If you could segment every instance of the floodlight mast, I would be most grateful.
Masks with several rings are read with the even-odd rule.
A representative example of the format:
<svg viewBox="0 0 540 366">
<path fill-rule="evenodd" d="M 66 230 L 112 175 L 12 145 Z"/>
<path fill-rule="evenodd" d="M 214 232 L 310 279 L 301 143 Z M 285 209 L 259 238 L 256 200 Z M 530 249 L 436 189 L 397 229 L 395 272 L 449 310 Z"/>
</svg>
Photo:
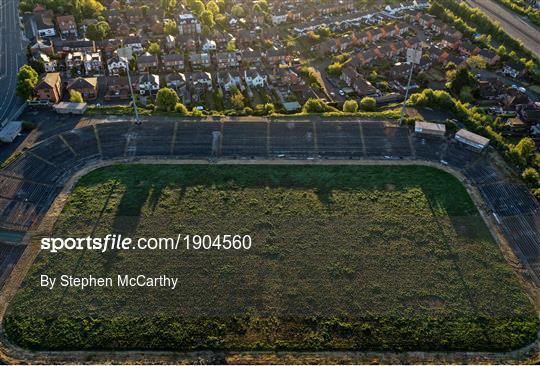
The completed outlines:
<svg viewBox="0 0 540 366">
<path fill-rule="evenodd" d="M 129 68 L 130 70 L 129 60 L 126 58 L 123 59 L 126 60 L 127 68 L 126 67 L 128 80 L 131 96 L 134 110 L 136 122 L 136 124 L 140 124 L 139 116 L 136 102 L 133 90 L 130 73 Z"/>
<path fill-rule="evenodd" d="M 401 111 L 400 115 L 399 126 L 402 126 L 405 112 L 406 105 L 409 93 L 413 72 L 415 64 L 419 64 L 422 55 L 421 53 L 421 49 L 419 50 L 416 48 L 411 48 L 407 50 L 407 62 L 411 64 L 411 67 L 409 73 L 406 91 Z"/>
<path fill-rule="evenodd" d="M 136 124 L 140 124 L 139 116 L 136 102 L 134 94 L 131 79 L 130 70 L 130 61 L 132 57 L 132 53 L 133 53 L 132 49 L 128 47 L 124 47 L 117 50 L 118 57 L 126 61 L 126 71 L 128 79 L 129 87 L 135 115 Z"/>
</svg>

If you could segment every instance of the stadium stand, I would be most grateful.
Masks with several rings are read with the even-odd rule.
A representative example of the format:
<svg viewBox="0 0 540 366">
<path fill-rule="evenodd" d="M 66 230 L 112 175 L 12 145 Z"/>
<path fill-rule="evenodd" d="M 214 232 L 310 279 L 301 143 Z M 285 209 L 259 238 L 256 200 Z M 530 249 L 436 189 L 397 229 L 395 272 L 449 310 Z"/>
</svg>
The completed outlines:
<svg viewBox="0 0 540 366">
<path fill-rule="evenodd" d="M 468 150 L 465 146 L 440 137 L 411 134 L 408 127 L 392 127 L 382 122 L 354 121 L 338 121 L 316 122 L 297 120 L 293 122 L 204 122 L 184 121 L 148 122 L 138 125 L 127 122 L 114 122 L 87 126 L 44 139 L 0 171 L 0 231 L 25 232 L 39 222 L 69 177 L 77 170 L 100 160 L 152 157 L 175 158 L 251 157 L 290 158 L 294 157 L 355 158 L 397 158 L 418 159 L 447 164 L 462 173 L 472 184 L 476 185 L 487 206 L 498 222 L 501 229 L 518 254 L 533 270 L 536 281 L 540 282 L 540 213 L 538 203 L 523 184 L 513 183 L 490 160 L 486 154 Z M 17 250 L 11 252 L 0 243 L 0 284 L 10 265 L 17 256 Z"/>
</svg>

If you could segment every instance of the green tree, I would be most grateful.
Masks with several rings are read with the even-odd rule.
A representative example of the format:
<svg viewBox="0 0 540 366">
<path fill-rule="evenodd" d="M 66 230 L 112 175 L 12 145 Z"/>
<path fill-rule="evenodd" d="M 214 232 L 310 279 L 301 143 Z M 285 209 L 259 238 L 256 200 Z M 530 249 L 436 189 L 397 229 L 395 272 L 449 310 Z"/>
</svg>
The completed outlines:
<svg viewBox="0 0 540 366">
<path fill-rule="evenodd" d="M 516 162 L 516 163 L 522 167 L 526 167 L 534 161 L 536 153 L 536 146 L 533 139 L 529 137 L 525 137 L 520 140 L 517 145 L 510 147 L 510 154 Z"/>
<path fill-rule="evenodd" d="M 193 2 L 191 7 L 193 12 L 197 15 L 200 16 L 205 9 L 205 6 L 203 2 L 199 0 L 197 0 Z"/>
<path fill-rule="evenodd" d="M 70 99 L 69 97 L 70 102 L 77 103 L 83 103 L 84 101 L 81 93 L 75 90 L 71 90 L 69 91 Z"/>
<path fill-rule="evenodd" d="M 243 7 L 239 4 L 235 4 L 231 9 L 232 14 L 236 17 L 239 18 L 244 16 L 245 12 Z"/>
<path fill-rule="evenodd" d="M 153 43 L 150 43 L 147 49 L 147 52 L 153 55 L 160 55 L 161 53 L 161 48 L 159 44 L 155 42 L 151 42 Z"/>
<path fill-rule="evenodd" d="M 209 28 L 213 28 L 215 25 L 214 16 L 212 12 L 208 10 L 204 10 L 200 15 L 200 20 L 202 25 L 205 26 Z"/>
<path fill-rule="evenodd" d="M 455 72 L 448 72 L 447 74 L 449 78 L 448 83 L 449 81 L 449 88 L 454 95 L 458 96 L 462 89 L 467 86 L 471 88 L 471 90 L 475 90 L 477 86 L 477 82 L 473 75 L 467 67 L 458 67 Z"/>
<path fill-rule="evenodd" d="M 370 97 L 364 97 L 360 102 L 360 106 L 362 110 L 367 111 L 374 111 L 376 108 L 376 101 L 374 98 Z"/>
<path fill-rule="evenodd" d="M 309 98 L 305 103 L 302 109 L 304 113 L 321 113 L 328 112 L 333 110 L 333 108 L 327 105 L 323 100 L 319 99 Z"/>
<path fill-rule="evenodd" d="M 30 98 L 34 95 L 34 90 L 38 82 L 38 74 L 31 66 L 27 65 L 23 65 L 19 70 L 17 77 L 16 94 L 23 99 L 26 100 Z"/>
<path fill-rule="evenodd" d="M 245 98 L 242 93 L 238 90 L 234 90 L 230 99 L 231 99 L 231 103 L 234 109 L 238 110 L 242 110 L 245 106 Z"/>
<path fill-rule="evenodd" d="M 164 24 L 164 33 L 166 34 L 173 35 L 177 35 L 178 33 L 177 23 L 174 20 L 170 19 L 165 19 Z"/>
<path fill-rule="evenodd" d="M 108 23 L 104 21 L 99 21 L 101 22 L 94 23 L 89 25 L 86 32 L 86 37 L 90 39 L 90 40 L 97 41 L 106 39 L 109 35 L 110 33 L 110 27 Z"/>
<path fill-rule="evenodd" d="M 529 167 L 523 171 L 522 176 L 525 182 L 532 186 L 538 186 L 540 182 L 540 175 L 536 169 L 531 167 Z"/>
<path fill-rule="evenodd" d="M 210 0 L 206 5 L 206 9 L 211 12 L 214 14 L 212 15 L 216 15 L 220 13 L 220 9 L 216 2 L 212 0 Z"/>
<path fill-rule="evenodd" d="M 27 63 L 39 74 L 41 74 L 45 73 L 45 65 L 43 61 L 42 60 L 32 59 Z"/>
<path fill-rule="evenodd" d="M 156 96 L 156 106 L 158 110 L 162 111 L 166 111 L 170 112 L 171 111 L 176 110 L 176 105 L 180 102 L 179 98 L 177 94 L 173 89 L 165 87 L 166 88 L 161 88 L 158 92 Z"/>
<path fill-rule="evenodd" d="M 177 104 L 176 102 L 175 109 L 174 107 L 175 112 L 180 114 L 181 115 L 188 115 L 189 112 L 188 111 L 187 107 L 183 104 L 179 102 Z"/>
<path fill-rule="evenodd" d="M 88 19 L 96 18 L 102 14 L 105 9 L 105 8 L 99 1 L 95 0 L 79 0 L 79 4 L 81 16 Z"/>
<path fill-rule="evenodd" d="M 487 65 L 487 64 L 486 60 L 482 57 L 478 55 L 473 55 L 475 56 L 470 56 L 466 61 L 469 66 L 474 69 L 486 69 Z"/>
<path fill-rule="evenodd" d="M 338 62 L 331 63 L 333 64 L 328 65 L 327 69 L 328 73 L 329 73 L 333 75 L 338 75 L 340 74 L 342 70 L 344 65 L 342 63 Z"/>
<path fill-rule="evenodd" d="M 355 100 L 348 100 L 344 102 L 343 107 L 343 111 L 347 113 L 353 113 L 357 112 L 359 107 L 358 104 Z"/>
</svg>

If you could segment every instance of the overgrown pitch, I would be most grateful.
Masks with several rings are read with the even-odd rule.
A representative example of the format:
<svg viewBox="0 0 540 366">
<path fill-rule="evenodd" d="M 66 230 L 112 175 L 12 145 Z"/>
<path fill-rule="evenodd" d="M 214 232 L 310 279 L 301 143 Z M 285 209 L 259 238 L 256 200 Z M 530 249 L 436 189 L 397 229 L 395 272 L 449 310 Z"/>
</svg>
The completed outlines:
<svg viewBox="0 0 540 366">
<path fill-rule="evenodd" d="M 266 166 L 131 165 L 102 168 L 80 179 L 56 226 L 54 236 L 104 236 L 109 233 L 120 233 L 134 237 L 186 234 L 252 234 L 253 244 L 251 250 L 165 251 L 116 251 L 110 252 L 72 251 L 53 254 L 42 252 L 11 306 L 4 324 L 9 337 L 22 346 L 49 349 L 159 349 L 182 350 L 200 349 L 417 350 L 509 350 L 534 341 L 538 326 L 536 314 L 511 268 L 507 265 L 463 186 L 451 175 L 433 168 L 417 166 Z M 178 288 L 90 288 L 82 291 L 71 288 L 49 290 L 39 286 L 39 275 L 111 276 L 140 273 L 150 276 L 168 275 L 180 278 Z"/>
</svg>

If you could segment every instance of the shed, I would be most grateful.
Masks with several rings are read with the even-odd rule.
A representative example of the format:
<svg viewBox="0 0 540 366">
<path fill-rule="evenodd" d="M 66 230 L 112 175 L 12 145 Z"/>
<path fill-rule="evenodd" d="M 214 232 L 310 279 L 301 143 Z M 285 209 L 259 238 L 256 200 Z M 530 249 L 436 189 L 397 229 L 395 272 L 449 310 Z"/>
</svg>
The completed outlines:
<svg viewBox="0 0 540 366">
<path fill-rule="evenodd" d="M 415 122 L 415 132 L 418 133 L 433 135 L 440 136 L 444 136 L 446 132 L 446 126 L 443 124 L 432 123 L 430 122 L 419 121 Z"/>
<path fill-rule="evenodd" d="M 460 142 L 466 145 L 478 150 L 482 150 L 489 145 L 489 139 L 464 129 L 460 129 L 455 135 L 455 139 Z"/>
<path fill-rule="evenodd" d="M 83 115 L 87 108 L 87 103 L 62 102 L 61 102 L 57 104 L 53 106 L 53 107 L 58 114 L 76 114 Z"/>
</svg>

